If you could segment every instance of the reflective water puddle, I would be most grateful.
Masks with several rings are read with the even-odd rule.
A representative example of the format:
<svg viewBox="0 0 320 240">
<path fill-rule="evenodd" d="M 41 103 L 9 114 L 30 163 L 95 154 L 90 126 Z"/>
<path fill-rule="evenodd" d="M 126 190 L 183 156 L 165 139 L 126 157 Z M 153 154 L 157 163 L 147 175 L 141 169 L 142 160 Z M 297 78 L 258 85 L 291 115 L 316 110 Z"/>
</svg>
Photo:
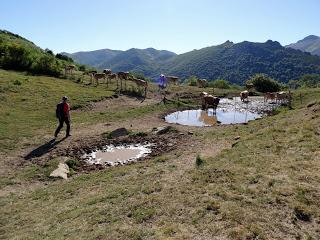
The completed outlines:
<svg viewBox="0 0 320 240">
<path fill-rule="evenodd" d="M 151 153 L 151 145 L 149 144 L 144 145 L 138 144 L 132 144 L 130 145 L 117 146 L 109 145 L 104 147 L 103 149 L 94 151 L 91 153 L 84 155 L 83 158 L 90 164 L 100 164 L 104 165 L 104 164 L 112 166 L 121 164 L 125 164 L 136 160 L 140 158 L 144 157 L 150 153 Z"/>
<path fill-rule="evenodd" d="M 225 124 L 234 124 L 245 123 L 251 120 L 254 120 L 262 117 L 262 115 L 260 114 L 242 110 L 233 110 L 221 109 L 217 108 L 216 113 L 213 109 L 209 109 L 206 111 L 200 109 L 198 110 L 188 110 L 175 112 L 170 114 L 165 117 L 165 121 L 169 123 L 173 123 L 190 126 L 200 126 L 198 127 L 213 126 L 218 123 Z"/>
</svg>

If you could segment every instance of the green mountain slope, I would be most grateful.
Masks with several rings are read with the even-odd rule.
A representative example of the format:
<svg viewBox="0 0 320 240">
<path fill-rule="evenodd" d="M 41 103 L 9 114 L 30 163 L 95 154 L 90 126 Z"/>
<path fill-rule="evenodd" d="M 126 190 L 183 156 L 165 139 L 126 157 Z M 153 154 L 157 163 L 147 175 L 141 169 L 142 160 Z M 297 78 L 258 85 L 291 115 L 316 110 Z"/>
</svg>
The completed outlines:
<svg viewBox="0 0 320 240">
<path fill-rule="evenodd" d="M 0 68 L 7 69 L 17 70 L 22 71 L 27 71 L 36 74 L 42 74 L 54 76 L 58 77 L 61 73 L 64 65 L 67 64 L 67 61 L 72 61 L 72 59 L 65 58 L 62 61 L 61 57 L 66 57 L 59 55 L 55 56 L 52 51 L 48 49 L 44 50 L 40 48 L 30 41 L 18 35 L 5 30 L 0 30 Z"/>
<path fill-rule="evenodd" d="M 114 71 L 122 71 L 143 72 L 145 75 L 150 76 L 158 75 L 161 63 L 176 55 L 175 53 L 169 51 L 163 50 L 157 50 L 153 48 L 141 49 L 132 48 L 126 51 L 113 50 L 107 49 L 100 50 L 87 52 L 79 52 L 70 54 L 64 53 L 66 55 L 72 58 L 76 61 L 82 64 L 87 64 L 100 69 L 110 68 Z"/>
<path fill-rule="evenodd" d="M 160 70 L 160 64 L 164 61 L 171 58 L 176 55 L 171 52 L 163 50 L 157 50 L 152 48 L 144 49 L 137 49 L 133 48 L 119 54 L 113 58 L 106 61 L 102 63 L 97 67 L 101 69 L 106 68 L 110 68 L 114 71 L 124 71 L 141 72 L 145 74 L 146 76 L 153 77 L 158 75 Z"/>
<path fill-rule="evenodd" d="M 311 53 L 311 54 L 320 56 L 320 37 L 313 35 L 311 35 L 301 40 L 296 43 L 291 44 L 286 46 L 287 48 L 291 48 L 300 50 L 302 51 Z"/>
<path fill-rule="evenodd" d="M 236 44 L 228 41 L 220 45 L 192 51 L 175 57 L 163 64 L 162 69 L 165 72 L 176 75 L 183 78 L 193 75 L 203 78 L 211 79 L 225 79 L 231 82 L 241 84 L 251 76 L 257 73 L 264 73 L 283 82 L 287 82 L 292 79 L 296 79 L 305 74 L 312 73 L 320 74 L 320 57 L 310 55 L 301 51 L 283 47 L 277 42 L 270 40 L 264 43 L 243 42 Z"/>
</svg>

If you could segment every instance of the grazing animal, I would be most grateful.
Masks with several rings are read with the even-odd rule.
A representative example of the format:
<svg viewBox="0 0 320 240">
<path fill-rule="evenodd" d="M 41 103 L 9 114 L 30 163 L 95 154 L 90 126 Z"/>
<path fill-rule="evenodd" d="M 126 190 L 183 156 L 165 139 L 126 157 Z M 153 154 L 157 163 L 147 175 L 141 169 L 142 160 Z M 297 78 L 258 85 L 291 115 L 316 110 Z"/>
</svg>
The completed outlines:
<svg viewBox="0 0 320 240">
<path fill-rule="evenodd" d="M 202 88 L 206 87 L 207 83 L 207 80 L 205 79 L 197 79 L 197 86 Z"/>
<path fill-rule="evenodd" d="M 282 92 L 277 92 L 276 95 L 276 102 L 281 103 L 283 103 L 291 101 L 292 96 L 290 90 L 289 92 L 281 91 Z"/>
<path fill-rule="evenodd" d="M 249 92 L 246 90 L 241 92 L 240 93 L 240 98 L 243 103 L 246 99 L 248 101 Z"/>
<path fill-rule="evenodd" d="M 72 64 L 73 65 L 66 65 L 65 68 L 65 76 L 68 74 L 72 74 L 75 69 L 76 71 L 76 66 Z"/>
<path fill-rule="evenodd" d="M 116 80 L 117 82 L 117 89 L 119 84 L 118 83 L 118 75 L 116 73 L 112 73 L 108 75 L 107 74 L 108 81 L 109 79 L 111 83 L 111 80 Z"/>
<path fill-rule="evenodd" d="M 104 79 L 106 82 L 106 74 L 104 73 L 95 73 L 94 72 L 93 77 L 96 82 L 96 85 L 100 84 L 99 83 L 99 79 Z"/>
<path fill-rule="evenodd" d="M 125 90 L 126 88 L 126 82 L 129 78 L 130 80 L 130 76 L 129 72 L 119 72 L 117 74 L 119 81 L 120 79 L 121 90 L 122 88 L 122 81 L 124 81 L 125 85 Z"/>
<path fill-rule="evenodd" d="M 107 75 L 106 76 L 107 81 L 106 79 L 107 86 L 108 88 L 109 81 L 111 84 L 111 79 L 115 79 L 113 78 L 111 78 L 110 75 L 112 75 L 112 70 L 110 69 L 105 69 L 104 68 L 103 73 Z M 118 82 L 117 80 L 117 84 L 118 86 Z"/>
<path fill-rule="evenodd" d="M 104 69 L 103 72 L 104 73 L 107 75 L 111 74 L 112 73 L 111 69 Z"/>
<path fill-rule="evenodd" d="M 144 80 L 135 78 L 133 77 L 134 78 L 129 78 L 126 80 L 134 82 L 139 88 L 142 87 L 144 88 L 144 98 L 146 98 L 148 85 L 148 82 Z"/>
<path fill-rule="evenodd" d="M 276 99 L 276 93 L 270 92 L 266 92 L 264 96 L 264 102 L 268 102 L 269 99 L 272 101 Z"/>
<path fill-rule="evenodd" d="M 97 71 L 93 70 L 91 71 L 85 71 L 83 74 L 83 76 L 86 75 L 90 76 L 90 81 L 92 85 L 93 83 L 93 75 L 97 73 Z"/>
<path fill-rule="evenodd" d="M 173 83 L 171 84 L 178 85 L 179 83 L 179 78 L 175 76 L 166 76 L 166 78 L 168 82 L 169 83 Z"/>
<path fill-rule="evenodd" d="M 220 98 L 212 96 L 205 92 L 202 92 L 200 95 L 202 102 L 202 108 L 204 109 L 208 109 L 211 105 L 215 111 L 219 103 L 220 99 Z"/>
</svg>

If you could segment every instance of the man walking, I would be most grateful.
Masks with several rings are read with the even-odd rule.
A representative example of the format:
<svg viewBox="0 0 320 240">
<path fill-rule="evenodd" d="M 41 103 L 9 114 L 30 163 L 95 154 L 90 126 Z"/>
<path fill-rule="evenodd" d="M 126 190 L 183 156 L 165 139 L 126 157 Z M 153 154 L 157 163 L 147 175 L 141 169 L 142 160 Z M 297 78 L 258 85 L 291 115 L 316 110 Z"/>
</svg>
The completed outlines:
<svg viewBox="0 0 320 240">
<path fill-rule="evenodd" d="M 71 136 L 70 131 L 70 106 L 67 102 L 68 100 L 67 96 L 63 96 L 65 97 L 62 97 L 62 102 L 61 102 L 57 105 L 56 112 L 56 117 L 57 117 L 59 121 L 59 125 L 56 130 L 54 136 L 57 137 L 64 123 L 66 123 L 67 127 L 66 132 L 66 137 L 67 137 Z"/>
</svg>

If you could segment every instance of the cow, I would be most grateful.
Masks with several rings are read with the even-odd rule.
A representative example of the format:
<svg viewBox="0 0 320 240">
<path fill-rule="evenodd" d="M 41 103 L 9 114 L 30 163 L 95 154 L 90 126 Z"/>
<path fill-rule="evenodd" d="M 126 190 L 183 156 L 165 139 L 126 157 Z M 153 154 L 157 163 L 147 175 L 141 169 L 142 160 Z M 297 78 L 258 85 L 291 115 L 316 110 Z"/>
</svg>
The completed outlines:
<svg viewBox="0 0 320 240">
<path fill-rule="evenodd" d="M 168 82 L 169 83 L 173 83 L 171 84 L 178 85 L 179 83 L 179 78 L 175 76 L 166 76 L 166 78 Z"/>
<path fill-rule="evenodd" d="M 75 65 L 71 64 L 72 65 L 66 65 L 64 69 L 65 71 L 65 76 L 68 74 L 72 74 L 74 70 L 76 70 L 77 69 Z"/>
<path fill-rule="evenodd" d="M 106 74 L 104 73 L 95 73 L 93 74 L 93 78 L 96 82 L 96 85 L 100 84 L 99 83 L 99 79 L 104 79 L 106 82 Z"/>
<path fill-rule="evenodd" d="M 212 107 L 215 111 L 219 103 L 220 99 L 220 98 L 212 96 L 205 92 L 201 92 L 203 93 L 200 93 L 200 95 L 202 103 L 202 109 L 208 109 L 211 105 Z"/>
<path fill-rule="evenodd" d="M 122 81 L 124 81 L 125 85 L 125 90 L 126 88 L 126 81 L 130 79 L 131 78 L 129 72 L 119 72 L 118 71 L 117 76 L 120 81 L 121 88 L 122 90 Z"/>
<path fill-rule="evenodd" d="M 207 83 L 207 80 L 205 79 L 197 79 L 197 85 L 200 89 L 200 86 L 202 88 L 206 87 Z"/>
<path fill-rule="evenodd" d="M 133 78 L 129 78 L 126 80 L 134 82 L 139 88 L 142 87 L 144 88 L 144 98 L 146 98 L 147 90 L 148 86 L 148 82 L 144 80 L 140 79 L 139 79 L 132 77 Z"/>
<path fill-rule="evenodd" d="M 104 73 L 107 75 L 111 74 L 112 73 L 111 69 L 104 69 L 103 72 Z"/>
<path fill-rule="evenodd" d="M 266 92 L 264 96 L 264 102 L 268 102 L 269 99 L 272 101 L 276 99 L 276 93 L 270 92 Z"/>
<path fill-rule="evenodd" d="M 243 103 L 245 100 L 248 101 L 249 92 L 246 90 L 241 92 L 240 93 L 240 98 Z"/>
<path fill-rule="evenodd" d="M 289 92 L 281 91 L 282 92 L 277 92 L 276 95 L 276 102 L 279 103 L 283 103 L 291 101 L 292 96 L 290 90 Z"/>
</svg>

